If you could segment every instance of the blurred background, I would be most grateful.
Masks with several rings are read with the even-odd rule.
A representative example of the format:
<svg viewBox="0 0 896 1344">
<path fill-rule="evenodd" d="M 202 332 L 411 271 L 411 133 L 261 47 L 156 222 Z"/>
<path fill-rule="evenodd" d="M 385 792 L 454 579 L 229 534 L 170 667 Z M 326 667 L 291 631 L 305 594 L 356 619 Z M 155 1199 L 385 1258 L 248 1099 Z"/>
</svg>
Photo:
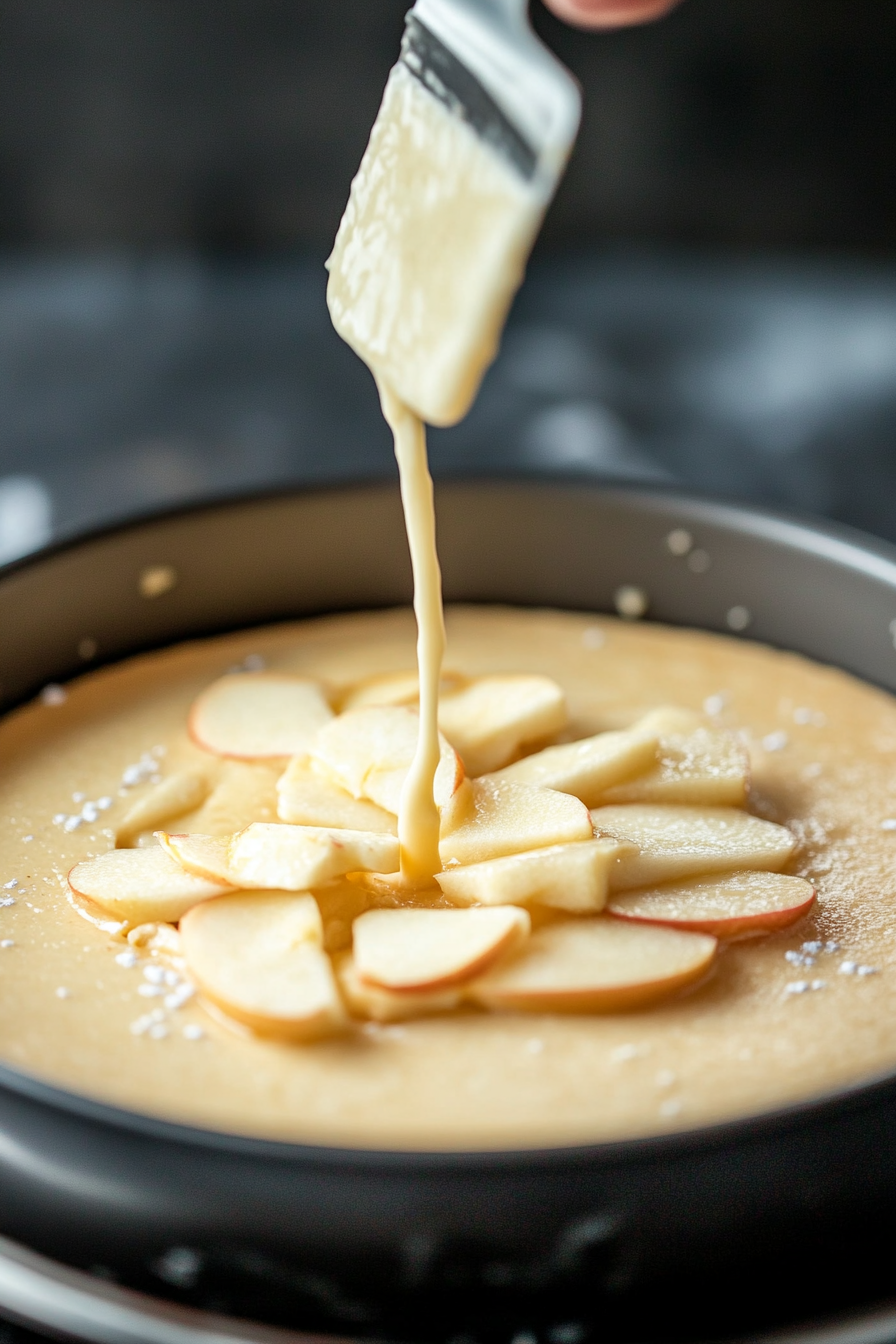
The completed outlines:
<svg viewBox="0 0 896 1344">
<path fill-rule="evenodd" d="M 324 262 L 401 37 L 403 0 L 0 0 L 0 559 L 12 558 L 52 536 L 163 504 L 290 482 L 392 474 L 391 452 L 369 374 L 331 332 L 324 302 Z M 431 436 L 435 472 L 551 470 L 661 482 L 838 518 L 896 540 L 896 12 L 893 0 L 691 0 L 656 26 L 600 35 L 566 29 L 536 6 L 535 24 L 584 85 L 585 115 L 578 147 L 539 244 L 497 361 L 467 422 Z"/>
</svg>

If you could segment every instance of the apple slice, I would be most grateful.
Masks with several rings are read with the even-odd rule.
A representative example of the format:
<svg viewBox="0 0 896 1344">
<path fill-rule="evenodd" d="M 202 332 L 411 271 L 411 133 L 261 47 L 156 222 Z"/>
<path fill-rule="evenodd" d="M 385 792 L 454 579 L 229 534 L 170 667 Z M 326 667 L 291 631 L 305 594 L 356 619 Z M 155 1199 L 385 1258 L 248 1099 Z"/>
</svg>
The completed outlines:
<svg viewBox="0 0 896 1344">
<path fill-rule="evenodd" d="M 229 760 L 221 762 L 219 777 L 212 791 L 199 810 L 190 816 L 186 829 L 208 835 L 229 836 L 256 821 L 274 821 L 277 816 L 277 783 L 282 766 Z"/>
<path fill-rule="evenodd" d="M 315 887 L 352 871 L 393 872 L 399 865 L 399 847 L 397 837 L 388 834 L 331 828 L 255 823 L 232 838 L 229 854 L 230 869 L 241 886 L 300 891 Z"/>
<path fill-rule="evenodd" d="M 419 683 L 417 671 L 409 671 L 380 675 L 367 678 L 348 689 L 341 702 L 341 712 L 373 706 L 390 705 L 412 705 L 417 703 L 419 696 Z M 442 674 L 440 684 L 440 695 L 449 694 L 465 685 L 466 679 L 459 674 L 444 670 Z"/>
<path fill-rule="evenodd" d="M 747 796 L 749 781 L 749 756 L 733 733 L 706 727 L 699 727 L 683 733 L 661 733 L 657 760 L 648 771 L 608 789 L 601 799 L 601 803 L 678 803 L 707 806 L 743 806 Z"/>
<path fill-rule="evenodd" d="M 577 798 L 557 791 L 508 782 L 481 779 L 472 781 L 469 811 L 462 814 L 459 823 L 444 834 L 439 844 L 443 868 L 458 864 L 473 864 L 501 856 L 554 845 L 593 839 L 594 831 L 588 810 Z"/>
<path fill-rule="evenodd" d="M 174 834 L 160 830 L 154 834 L 160 846 L 185 872 L 223 884 L 230 888 L 243 886 L 230 867 L 230 850 L 231 836 L 213 836 L 200 833 Z"/>
<path fill-rule="evenodd" d="M 603 733 L 571 743 L 550 747 L 520 760 L 486 777 L 497 782 L 505 781 L 551 788 L 574 795 L 590 808 L 600 801 L 608 788 L 656 766 L 659 741 L 657 734 L 642 734 L 636 729 Z"/>
<path fill-rule="evenodd" d="M 329 957 L 323 952 L 320 916 L 314 898 L 308 895 L 235 892 L 192 909 L 181 922 L 181 943 L 188 970 L 203 995 L 229 1016 L 264 1035 L 296 1040 L 311 1040 L 337 1031 L 347 1024 Z"/>
<path fill-rule="evenodd" d="M 703 975 L 712 962 L 718 943 L 710 936 L 655 926 L 639 926 L 604 916 L 547 925 L 534 932 L 519 951 L 471 985 L 467 995 L 490 1009 L 536 1012 L 606 1012 L 632 1010 L 683 987 Z"/>
<path fill-rule="evenodd" d="M 185 769 L 176 771 L 167 777 L 134 802 L 120 822 L 116 831 L 116 841 L 120 846 L 140 833 L 153 830 L 168 820 L 198 808 L 209 794 L 211 783 L 208 773 L 199 770 Z"/>
<path fill-rule="evenodd" d="M 559 685 L 548 677 L 536 675 L 496 675 L 479 677 L 450 694 L 441 694 L 439 704 L 439 727 L 449 741 L 459 751 L 467 775 L 477 776 L 505 765 L 518 753 L 523 743 L 544 739 L 560 730 L 567 723 L 568 713 L 564 694 Z"/>
<path fill-rule="evenodd" d="M 620 857 L 610 878 L 611 891 L 652 886 L 696 875 L 745 869 L 779 871 L 794 851 L 796 840 L 788 829 L 733 808 L 699 808 L 680 805 L 633 805 L 604 806 L 590 812 L 596 831 L 636 845 L 640 853 Z"/>
<path fill-rule="evenodd" d="M 314 895 L 320 911 L 324 933 L 324 949 L 330 953 L 339 953 L 351 947 L 353 922 L 362 914 L 376 904 L 376 897 L 359 882 L 347 879 L 338 879 L 314 890 Z"/>
<path fill-rule="evenodd" d="M 636 853 L 635 848 L 611 839 L 592 839 L 533 850 L 447 870 L 435 875 L 442 892 L 457 904 L 492 906 L 534 903 L 579 913 L 595 913 L 603 909 L 607 901 L 608 877 L 617 859 L 627 852 Z"/>
<path fill-rule="evenodd" d="M 610 913 L 622 919 L 658 924 L 706 933 L 727 939 L 768 932 L 787 927 L 804 916 L 815 902 L 815 891 L 809 882 L 801 878 L 763 871 L 745 871 L 722 876 L 696 879 L 615 895 L 609 904 Z"/>
<path fill-rule="evenodd" d="M 460 910 L 432 909 L 373 909 L 360 916 L 353 925 L 354 962 L 359 978 L 365 983 L 394 992 L 435 992 L 469 981 L 525 939 L 531 928 L 529 913 L 512 905 Z"/>
<path fill-rule="evenodd" d="M 364 799 L 355 798 L 328 776 L 315 769 L 309 756 L 296 756 L 291 762 L 277 784 L 279 817 L 283 821 L 295 824 L 395 833 L 397 828 L 396 818 L 393 814 Z"/>
<path fill-rule="evenodd" d="M 364 798 L 397 815 L 402 785 L 415 754 L 419 727 L 419 717 L 415 711 L 402 706 L 381 706 L 350 711 L 334 719 L 319 732 L 309 751 L 315 762 L 334 777 L 340 785 L 356 798 Z M 441 756 L 434 783 L 435 800 L 440 808 L 446 806 L 463 781 L 464 769 L 457 752 L 442 737 Z"/>
<path fill-rule="evenodd" d="M 461 991 L 453 989 L 430 992 L 393 992 L 363 982 L 358 975 L 352 956 L 348 954 L 336 959 L 336 971 L 341 991 L 350 1010 L 355 1016 L 379 1022 L 395 1022 L 453 1011 L 461 1004 Z"/>
<path fill-rule="evenodd" d="M 225 675 L 204 690 L 193 703 L 188 717 L 188 731 L 198 746 L 219 756 L 243 759 L 286 757 L 304 752 L 318 729 L 334 716 L 319 684 L 311 679 L 286 674 L 254 672 Z"/>
<path fill-rule="evenodd" d="M 223 884 L 187 873 L 160 846 L 146 848 L 111 850 L 101 856 L 76 864 L 67 877 L 73 894 L 88 899 L 118 918 L 134 924 L 150 921 L 175 922 L 192 907 L 229 889 Z"/>
<path fill-rule="evenodd" d="M 631 728 L 635 731 L 662 737 L 672 734 L 688 734 L 698 729 L 710 726 L 705 715 L 700 712 L 673 705 L 664 705 L 655 708 L 642 715 Z"/>
</svg>

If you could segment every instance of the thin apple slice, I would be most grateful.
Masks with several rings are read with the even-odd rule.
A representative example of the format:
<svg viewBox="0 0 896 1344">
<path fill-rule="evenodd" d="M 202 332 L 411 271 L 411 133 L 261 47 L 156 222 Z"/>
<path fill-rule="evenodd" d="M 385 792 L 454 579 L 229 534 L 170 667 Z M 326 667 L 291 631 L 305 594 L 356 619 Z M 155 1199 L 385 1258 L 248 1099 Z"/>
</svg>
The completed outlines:
<svg viewBox="0 0 896 1344">
<path fill-rule="evenodd" d="M 170 833 L 160 830 L 154 834 L 160 846 L 185 872 L 223 884 L 232 888 L 244 885 L 233 872 L 230 865 L 230 850 L 231 836 L 215 836 L 198 833 Z"/>
<path fill-rule="evenodd" d="M 656 761 L 648 771 L 608 789 L 600 799 L 600 803 L 678 803 L 702 806 L 744 806 L 748 791 L 750 770 L 748 753 L 733 733 L 703 726 L 686 732 L 662 732 Z"/>
<path fill-rule="evenodd" d="M 612 915 L 632 921 L 650 923 L 707 933 L 727 939 L 769 932 L 787 927 L 804 916 L 815 902 L 815 891 L 809 882 L 801 878 L 763 871 L 745 871 L 717 877 L 702 878 L 619 894 L 610 901 L 609 910 Z"/>
<path fill-rule="evenodd" d="M 656 735 L 661 737 L 672 734 L 686 735 L 698 729 L 710 726 L 705 715 L 700 712 L 673 705 L 663 705 L 650 710 L 639 718 L 633 726 L 633 730 L 646 734 Z"/>
<path fill-rule="evenodd" d="M 318 733 L 309 754 L 355 798 L 364 798 L 397 815 L 402 786 L 416 750 L 420 718 L 415 711 L 402 706 L 380 706 L 350 711 L 334 719 Z M 464 769 L 457 752 L 442 737 L 441 756 L 434 783 L 435 800 L 440 808 L 447 805 L 463 781 Z"/>
<path fill-rule="evenodd" d="M 594 831 L 588 809 L 576 798 L 558 791 L 507 782 L 484 779 L 472 781 L 469 811 L 462 814 L 459 824 L 447 831 L 439 842 L 443 868 L 458 864 L 472 864 L 507 855 L 554 845 L 593 839 Z"/>
<path fill-rule="evenodd" d="M 492 908 L 448 909 L 374 909 L 360 916 L 353 925 L 354 962 L 359 978 L 365 983 L 394 992 L 437 992 L 471 980 L 524 940 L 531 928 L 529 913 L 514 906 L 497 906 Z"/>
<path fill-rule="evenodd" d="M 460 1005 L 463 992 L 457 989 L 448 989 L 436 992 L 392 992 L 361 981 L 351 954 L 346 954 L 336 959 L 336 971 L 340 988 L 350 1011 L 357 1017 L 383 1023 L 395 1022 L 454 1011 Z"/>
<path fill-rule="evenodd" d="M 397 828 L 396 818 L 393 814 L 364 799 L 355 798 L 328 776 L 315 769 L 311 758 L 297 755 L 291 762 L 277 784 L 279 817 L 283 821 L 295 824 L 395 833 Z"/>
<path fill-rule="evenodd" d="M 68 877 L 69 886 L 74 894 L 88 899 L 118 918 L 136 924 L 151 921 L 174 922 L 194 906 L 228 890 L 228 886 L 189 874 L 161 848 L 155 847 L 113 850 L 75 865 Z"/>
<path fill-rule="evenodd" d="M 189 733 L 198 746 L 219 756 L 248 760 L 292 756 L 306 751 L 316 731 L 334 716 L 319 684 L 311 679 L 286 674 L 254 672 L 225 675 L 204 690 L 192 704 L 188 721 Z"/>
<path fill-rule="evenodd" d="M 538 904 L 577 913 L 596 913 L 603 909 L 607 901 L 609 875 L 618 859 L 627 852 L 636 853 L 635 848 L 611 839 L 593 839 L 523 852 L 470 865 L 448 869 L 436 875 L 436 880 L 443 892 L 456 904 L 489 906 Z"/>
<path fill-rule="evenodd" d="M 733 808 L 700 808 L 677 805 L 632 805 L 604 806 L 590 812 L 597 832 L 633 843 L 640 853 L 619 858 L 610 879 L 611 890 L 625 890 L 656 885 L 696 875 L 747 869 L 779 872 L 795 849 L 795 838 L 788 829 Z"/>
<path fill-rule="evenodd" d="M 162 780 L 134 802 L 120 822 L 116 830 L 116 841 L 120 846 L 142 832 L 151 831 L 170 819 L 187 813 L 199 807 L 211 791 L 211 782 L 208 772 L 191 769 L 184 769 L 176 771 Z"/>
<path fill-rule="evenodd" d="M 460 754 L 467 774 L 474 777 L 503 767 L 517 755 L 523 744 L 545 739 L 563 728 L 568 718 L 565 696 L 560 686 L 545 675 L 484 675 L 449 694 L 441 694 L 439 704 L 439 728 Z"/>
<path fill-rule="evenodd" d="M 228 760 L 220 763 L 218 780 L 209 796 L 198 810 L 187 818 L 184 829 L 208 835 L 229 836 L 256 821 L 274 821 L 277 816 L 277 781 L 282 769 L 279 763 L 275 765 Z"/>
<path fill-rule="evenodd" d="M 490 1009 L 536 1012 L 613 1012 L 638 1008 L 683 987 L 703 975 L 712 962 L 718 943 L 710 936 L 655 926 L 639 926 L 604 916 L 547 925 L 535 931 L 519 951 L 470 986 L 468 995 Z"/>
<path fill-rule="evenodd" d="M 313 896 L 264 892 L 235 892 L 192 909 L 181 922 L 181 943 L 188 970 L 203 995 L 229 1016 L 264 1035 L 294 1040 L 311 1040 L 344 1028 L 345 1014 L 328 956 L 322 950 L 321 920 Z"/>
<path fill-rule="evenodd" d="M 343 695 L 341 702 L 341 712 L 374 706 L 393 705 L 415 705 L 419 698 L 419 679 L 416 671 L 409 670 L 404 672 L 385 674 L 367 678 L 353 686 Z M 443 670 L 440 683 L 440 695 L 450 694 L 465 684 L 466 679 L 459 674 Z"/>
<path fill-rule="evenodd" d="M 399 865 L 399 847 L 397 837 L 388 834 L 331 828 L 255 823 L 232 838 L 229 854 L 230 868 L 241 886 L 297 891 L 313 888 L 351 872 L 393 872 Z"/>
<path fill-rule="evenodd" d="M 607 732 L 574 742 L 550 747 L 526 757 L 485 777 L 496 782 L 508 782 L 552 788 L 575 796 L 587 806 L 594 806 L 612 786 L 648 771 L 656 765 L 659 740 L 656 734 L 643 734 L 637 729 Z"/>
</svg>

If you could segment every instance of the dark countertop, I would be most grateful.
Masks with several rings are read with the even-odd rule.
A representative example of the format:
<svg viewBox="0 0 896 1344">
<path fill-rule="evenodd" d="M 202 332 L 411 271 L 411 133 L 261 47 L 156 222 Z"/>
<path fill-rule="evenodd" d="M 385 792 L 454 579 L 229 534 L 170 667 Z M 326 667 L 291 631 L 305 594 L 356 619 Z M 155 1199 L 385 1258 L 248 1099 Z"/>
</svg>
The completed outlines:
<svg viewBox="0 0 896 1344">
<path fill-rule="evenodd" d="M 711 258 L 685 254 L 618 252 L 547 260 L 535 265 L 513 312 L 502 350 L 467 421 L 429 436 L 434 473 L 513 471 L 520 466 L 674 484 L 708 493 L 837 518 L 896 541 L 896 268 L 847 261 Z M 324 273 L 320 262 L 303 260 L 212 263 L 166 254 L 141 260 L 113 256 L 54 262 L 8 257 L 0 263 L 0 556 L 40 541 L 50 525 L 56 536 L 156 506 L 287 483 L 392 475 L 391 450 L 369 374 L 330 329 L 324 301 Z"/>
</svg>

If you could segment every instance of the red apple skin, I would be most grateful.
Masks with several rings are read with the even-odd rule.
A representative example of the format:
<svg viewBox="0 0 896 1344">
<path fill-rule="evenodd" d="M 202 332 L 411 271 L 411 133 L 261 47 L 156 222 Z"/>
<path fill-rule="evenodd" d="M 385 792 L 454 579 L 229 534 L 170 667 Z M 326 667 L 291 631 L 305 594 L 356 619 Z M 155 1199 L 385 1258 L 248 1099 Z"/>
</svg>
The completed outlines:
<svg viewBox="0 0 896 1344">
<path fill-rule="evenodd" d="M 733 939 L 759 936 L 789 927 L 808 913 L 816 899 L 816 893 L 813 889 L 806 900 L 795 906 L 780 910 L 758 913 L 754 915 L 729 918 L 688 920 L 668 918 L 649 918 L 624 912 L 615 907 L 612 901 L 608 904 L 607 913 L 613 917 L 627 922 L 653 924 L 688 931 L 709 934 L 727 942 Z"/>
<path fill-rule="evenodd" d="M 474 996 L 486 1006 L 503 1011 L 515 1011 L 580 1014 L 611 1013 L 637 1010 L 651 1005 L 704 978 L 711 967 L 714 959 L 711 955 L 698 965 L 677 975 L 620 986 L 547 992 L 538 996 L 538 1007 L 533 1007 L 535 996 L 530 994 L 507 992 L 490 998 L 486 994 Z"/>
</svg>

